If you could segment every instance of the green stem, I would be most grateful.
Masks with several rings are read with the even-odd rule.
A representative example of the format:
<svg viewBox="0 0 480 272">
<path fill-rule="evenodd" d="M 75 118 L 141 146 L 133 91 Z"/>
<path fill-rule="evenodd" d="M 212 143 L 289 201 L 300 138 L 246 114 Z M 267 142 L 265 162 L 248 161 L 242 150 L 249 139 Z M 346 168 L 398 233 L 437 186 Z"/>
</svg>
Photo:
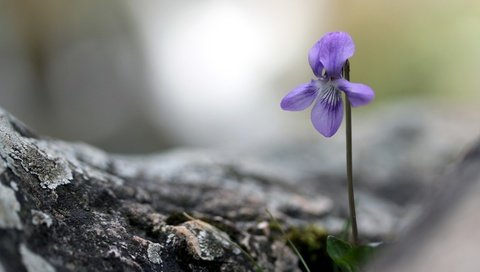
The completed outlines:
<svg viewBox="0 0 480 272">
<path fill-rule="evenodd" d="M 356 217 L 355 204 L 354 190 L 353 183 L 352 150 L 352 126 L 351 109 L 351 105 L 349 99 L 345 94 L 345 103 L 346 125 L 346 159 L 347 181 L 347 185 L 349 204 L 350 218 L 351 222 L 352 234 L 352 238 L 353 244 L 358 245 L 358 233 Z M 350 65 L 348 60 L 347 60 L 344 67 L 344 78 L 349 81 L 350 79 Z"/>
</svg>

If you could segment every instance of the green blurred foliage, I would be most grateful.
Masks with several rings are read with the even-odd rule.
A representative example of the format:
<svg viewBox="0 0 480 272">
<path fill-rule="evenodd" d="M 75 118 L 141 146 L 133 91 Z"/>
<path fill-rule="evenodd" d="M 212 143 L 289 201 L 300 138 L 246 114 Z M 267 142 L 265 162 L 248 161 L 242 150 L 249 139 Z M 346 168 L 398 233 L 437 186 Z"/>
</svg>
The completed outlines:
<svg viewBox="0 0 480 272">
<path fill-rule="evenodd" d="M 349 242 L 335 237 L 336 236 L 329 235 L 326 240 L 327 252 L 337 266 L 344 272 L 350 272 L 359 271 L 360 267 L 370 259 L 374 253 L 375 247 L 368 245 L 360 245 L 358 246 L 350 244 Z"/>
<path fill-rule="evenodd" d="M 363 82 L 371 85 L 376 91 L 378 100 L 386 100 L 409 97 L 445 100 L 461 103 L 472 101 L 479 97 L 480 78 L 477 74 L 480 69 L 480 29 L 480 2 L 467 0 L 453 1 L 438 1 L 432 0 L 416 1 L 412 0 L 402 1 L 383 1 L 379 0 L 347 1 L 343 0 L 332 3 L 333 14 L 330 19 L 331 26 L 351 33 L 356 43 L 357 51 L 352 60 L 352 81 Z"/>
</svg>

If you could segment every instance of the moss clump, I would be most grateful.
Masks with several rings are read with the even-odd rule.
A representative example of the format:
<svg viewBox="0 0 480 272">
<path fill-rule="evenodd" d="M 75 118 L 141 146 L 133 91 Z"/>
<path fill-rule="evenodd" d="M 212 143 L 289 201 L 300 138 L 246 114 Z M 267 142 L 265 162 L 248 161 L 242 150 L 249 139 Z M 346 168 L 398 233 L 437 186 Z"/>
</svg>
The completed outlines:
<svg viewBox="0 0 480 272">
<path fill-rule="evenodd" d="M 289 239 L 295 246 L 305 260 L 311 271 L 334 271 L 334 265 L 326 250 L 326 240 L 328 235 L 325 229 L 321 227 L 313 225 L 308 225 L 306 226 L 298 227 L 289 229 L 286 233 L 286 239 Z"/>
</svg>

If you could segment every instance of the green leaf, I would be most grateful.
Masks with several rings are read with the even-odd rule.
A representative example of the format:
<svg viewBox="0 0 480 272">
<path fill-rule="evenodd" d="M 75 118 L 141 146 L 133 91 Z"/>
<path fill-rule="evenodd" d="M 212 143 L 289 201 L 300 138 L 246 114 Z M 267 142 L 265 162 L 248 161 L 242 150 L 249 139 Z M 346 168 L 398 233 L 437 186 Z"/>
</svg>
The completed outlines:
<svg viewBox="0 0 480 272">
<path fill-rule="evenodd" d="M 340 239 L 330 235 L 327 238 L 327 253 L 337 266 L 339 266 L 342 271 L 351 272 L 358 271 L 359 267 L 369 259 L 375 251 L 374 247 L 369 245 L 355 246 L 351 244 L 347 241 Z"/>
<path fill-rule="evenodd" d="M 344 271 L 352 272 L 355 270 L 346 259 L 347 254 L 352 250 L 352 245 L 347 242 L 343 240 L 337 238 L 331 235 L 327 236 L 327 252 L 330 257 L 334 262 L 336 264 Z"/>
<path fill-rule="evenodd" d="M 375 250 L 375 248 L 369 245 L 361 245 L 363 246 L 354 247 L 352 251 L 347 256 L 350 261 L 356 263 L 358 267 L 360 265 L 361 265 L 370 259 L 373 254 L 374 254 Z"/>
</svg>

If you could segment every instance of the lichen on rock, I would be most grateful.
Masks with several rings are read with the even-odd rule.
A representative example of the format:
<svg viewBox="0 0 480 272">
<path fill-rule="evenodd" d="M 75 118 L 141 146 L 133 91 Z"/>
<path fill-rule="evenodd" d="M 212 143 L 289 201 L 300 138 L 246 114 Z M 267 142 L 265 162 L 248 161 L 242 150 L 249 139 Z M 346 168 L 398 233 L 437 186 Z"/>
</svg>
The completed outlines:
<svg viewBox="0 0 480 272">
<path fill-rule="evenodd" d="M 48 227 L 50 227 L 53 223 L 51 216 L 43 212 L 36 210 L 31 210 L 32 218 L 32 223 L 35 225 L 40 225 L 42 224 Z"/>
<path fill-rule="evenodd" d="M 149 243 L 147 250 L 147 254 L 148 258 L 151 262 L 156 264 L 160 264 L 163 262 L 161 258 L 161 251 L 163 247 L 161 244 L 157 243 Z"/>
<path fill-rule="evenodd" d="M 235 245 L 229 239 L 227 235 L 209 224 L 200 220 L 194 219 L 183 223 L 177 226 L 165 226 L 163 231 L 167 233 L 173 233 L 176 237 L 172 239 L 171 235 L 169 241 L 175 242 L 179 240 L 186 244 L 187 251 L 196 259 L 212 261 L 216 258 L 223 256 L 226 250 L 234 251 Z"/>
<path fill-rule="evenodd" d="M 63 158 L 55 156 L 47 150 L 41 149 L 37 144 L 38 140 L 26 137 L 22 137 L 13 127 L 7 115 L 0 110 L 0 133 L 3 137 L 0 137 L 0 156 L 6 161 L 8 166 L 15 172 L 20 174 L 22 172 L 37 176 L 40 182 L 40 186 L 54 190 L 57 186 L 70 183 L 73 178 L 72 173 L 67 161 Z"/>
</svg>

